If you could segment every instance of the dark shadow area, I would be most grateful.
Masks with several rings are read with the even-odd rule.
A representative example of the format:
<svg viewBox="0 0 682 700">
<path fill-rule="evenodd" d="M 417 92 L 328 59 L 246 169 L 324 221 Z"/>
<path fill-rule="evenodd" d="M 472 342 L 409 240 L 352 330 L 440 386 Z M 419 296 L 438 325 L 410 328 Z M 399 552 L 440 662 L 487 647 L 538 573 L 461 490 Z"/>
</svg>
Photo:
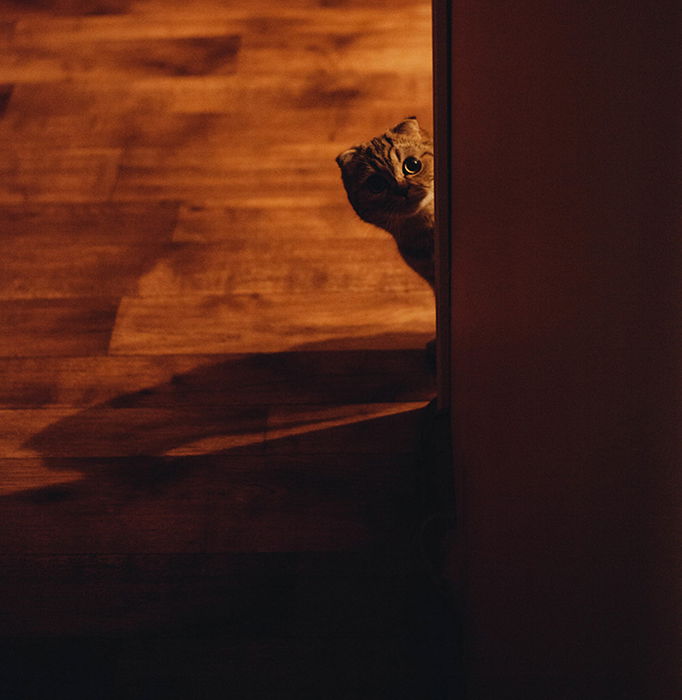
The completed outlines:
<svg viewBox="0 0 682 700">
<path fill-rule="evenodd" d="M 442 436 L 434 435 L 433 407 L 419 408 L 434 392 L 423 351 L 307 351 L 221 358 L 158 384 L 85 408 L 42 429 L 26 445 L 49 470 L 81 471 L 80 480 L 18 492 L 0 499 L 3 573 L 0 582 L 3 637 L 2 697 L 195 698 L 453 698 L 454 619 L 448 591 L 440 573 L 451 491 L 449 465 L 441 465 Z"/>
</svg>

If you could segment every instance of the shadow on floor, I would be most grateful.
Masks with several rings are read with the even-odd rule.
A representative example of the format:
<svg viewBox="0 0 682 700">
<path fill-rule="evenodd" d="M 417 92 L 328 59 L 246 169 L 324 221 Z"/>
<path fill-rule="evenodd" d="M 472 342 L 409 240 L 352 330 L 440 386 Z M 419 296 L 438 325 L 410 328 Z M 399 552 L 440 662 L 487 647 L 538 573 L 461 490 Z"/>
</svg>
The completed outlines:
<svg viewBox="0 0 682 700">
<path fill-rule="evenodd" d="M 421 351 L 308 351 L 224 358 L 162 383 L 95 405 L 60 420 L 34 435 L 26 444 L 50 470 L 82 473 L 79 480 L 19 492 L 0 499 L 3 572 L 0 595 L 8 665 L 3 681 L 12 697 L 211 698 L 451 698 L 453 645 L 450 605 L 414 537 L 428 512 L 432 464 L 423 442 L 428 413 L 422 406 L 433 390 Z"/>
</svg>

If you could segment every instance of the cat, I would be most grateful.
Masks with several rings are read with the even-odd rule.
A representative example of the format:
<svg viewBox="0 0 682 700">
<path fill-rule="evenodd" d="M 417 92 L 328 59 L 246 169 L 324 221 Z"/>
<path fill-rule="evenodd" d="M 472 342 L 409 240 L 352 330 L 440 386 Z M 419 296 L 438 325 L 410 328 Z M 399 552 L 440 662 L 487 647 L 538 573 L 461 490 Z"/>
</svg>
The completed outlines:
<svg viewBox="0 0 682 700">
<path fill-rule="evenodd" d="M 392 235 L 405 262 L 434 288 L 434 165 L 433 142 L 429 134 L 420 127 L 416 117 L 409 117 L 379 136 L 342 152 L 337 156 L 336 161 L 341 170 L 342 179 L 350 204 L 361 219 L 385 230 Z"/>
</svg>

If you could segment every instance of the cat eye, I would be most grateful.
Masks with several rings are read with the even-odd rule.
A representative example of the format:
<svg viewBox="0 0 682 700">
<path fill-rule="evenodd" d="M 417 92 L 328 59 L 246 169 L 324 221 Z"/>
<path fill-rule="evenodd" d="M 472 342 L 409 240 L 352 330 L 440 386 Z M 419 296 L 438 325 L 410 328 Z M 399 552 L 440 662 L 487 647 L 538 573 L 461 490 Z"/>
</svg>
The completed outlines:
<svg viewBox="0 0 682 700">
<path fill-rule="evenodd" d="M 377 194 L 382 192 L 387 189 L 387 182 L 382 176 L 377 174 L 373 174 L 367 179 L 365 184 L 369 190 L 373 193 Z"/>
<path fill-rule="evenodd" d="M 405 175 L 413 175 L 419 172 L 422 168 L 422 164 L 420 160 L 412 156 L 409 156 L 404 160 L 402 169 Z"/>
</svg>

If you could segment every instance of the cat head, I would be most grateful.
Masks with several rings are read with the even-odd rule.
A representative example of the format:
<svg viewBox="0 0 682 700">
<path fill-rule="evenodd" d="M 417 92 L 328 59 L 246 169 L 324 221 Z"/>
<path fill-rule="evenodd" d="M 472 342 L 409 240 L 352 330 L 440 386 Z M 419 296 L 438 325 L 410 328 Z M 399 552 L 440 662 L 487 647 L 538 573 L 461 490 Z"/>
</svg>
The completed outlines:
<svg viewBox="0 0 682 700">
<path fill-rule="evenodd" d="M 390 230 L 402 219 L 412 216 L 432 200 L 433 184 L 433 143 L 429 134 L 420 127 L 416 118 L 411 117 L 404 120 L 385 133 L 367 142 L 351 148 L 338 155 L 336 160 L 341 170 L 343 182 L 350 202 L 357 214 L 365 221 Z"/>
</svg>

